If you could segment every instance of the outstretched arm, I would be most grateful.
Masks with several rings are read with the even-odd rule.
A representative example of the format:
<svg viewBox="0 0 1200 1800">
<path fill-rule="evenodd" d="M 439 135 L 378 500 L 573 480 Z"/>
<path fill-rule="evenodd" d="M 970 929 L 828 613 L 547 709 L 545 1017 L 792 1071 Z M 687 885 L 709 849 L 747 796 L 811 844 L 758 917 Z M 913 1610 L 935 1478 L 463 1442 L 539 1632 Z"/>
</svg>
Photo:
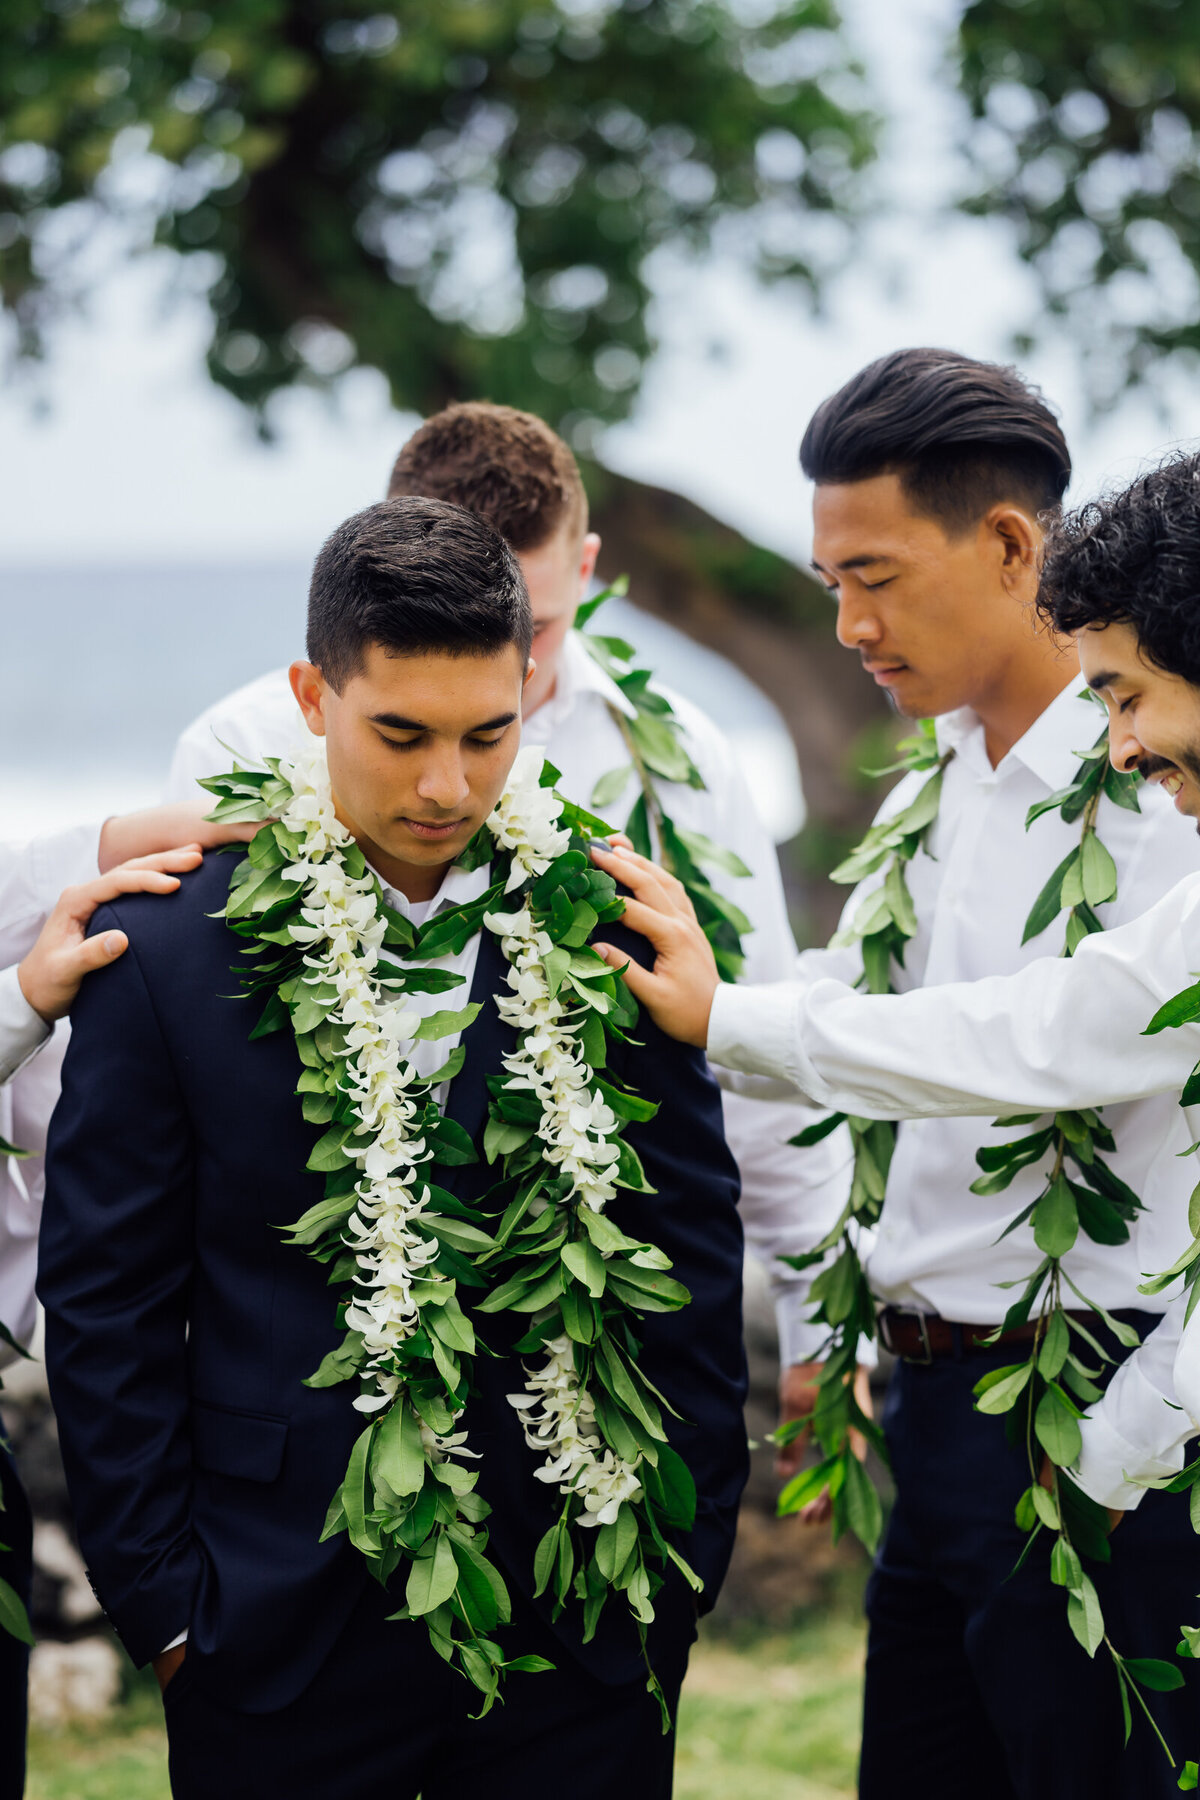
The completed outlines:
<svg viewBox="0 0 1200 1800">
<path fill-rule="evenodd" d="M 708 949 L 679 883 L 628 851 L 595 852 L 598 863 L 634 891 L 625 918 L 656 950 L 653 967 L 630 969 L 627 979 L 635 995 L 668 1034 L 708 1047 L 710 1060 L 748 1076 L 770 1078 L 819 1106 L 875 1118 L 989 1115 L 1008 1110 L 1050 1111 L 1108 1104 L 1181 1088 L 1200 1056 L 1200 1023 L 1144 1036 L 1149 1021 L 1164 1002 L 1195 982 L 1200 968 L 1200 877 L 1182 882 L 1138 921 L 1086 940 L 1072 959 L 1041 959 L 1013 975 L 927 988 L 896 996 L 864 996 L 836 981 L 787 981 L 755 988 L 718 984 Z"/>
</svg>

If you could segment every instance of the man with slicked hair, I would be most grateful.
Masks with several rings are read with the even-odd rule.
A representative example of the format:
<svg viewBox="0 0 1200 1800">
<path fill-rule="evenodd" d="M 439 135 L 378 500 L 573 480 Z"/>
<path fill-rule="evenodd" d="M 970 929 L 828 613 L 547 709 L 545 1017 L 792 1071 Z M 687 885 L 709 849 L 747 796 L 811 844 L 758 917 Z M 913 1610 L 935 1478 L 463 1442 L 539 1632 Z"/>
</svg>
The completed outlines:
<svg viewBox="0 0 1200 1800">
<path fill-rule="evenodd" d="M 890 977 L 902 1000 L 862 998 L 859 1079 L 797 1080 L 789 1091 L 870 1118 L 893 1089 L 889 1013 L 927 1005 L 929 1074 L 912 1062 L 879 1230 L 867 1267 L 885 1341 L 898 1356 L 884 1420 L 897 1496 L 867 1596 L 869 1631 L 860 1794 L 867 1800 L 967 1794 L 972 1800 L 1143 1799 L 1175 1792 L 1175 1776 L 1140 1718 L 1125 1751 L 1116 1681 L 1106 1656 L 1089 1659 L 1068 1630 L 1065 1590 L 1052 1584 L 1045 1532 L 1025 1559 L 1013 1508 L 1031 1480 L 1026 1444 L 1009 1444 L 1003 1420 L 977 1411 L 972 1392 L 987 1373 L 1029 1358 L 1033 1325 L 995 1334 L 1043 1254 L 1024 1215 L 1045 1187 L 1052 1160 L 1039 1157 L 999 1193 L 976 1193 L 978 1147 L 1008 1138 L 940 1103 L 939 1070 L 962 1061 L 965 1079 L 984 1095 L 1022 1024 L 1000 1000 L 1023 980 L 1029 1058 L 1023 1081 L 995 1090 L 995 1111 L 1046 1111 L 1120 1097 L 1103 1115 L 1117 1145 L 1107 1162 L 1145 1204 L 1126 1242 L 1099 1242 L 1082 1230 L 1061 1265 L 1079 1290 L 1142 1340 L 1131 1355 L 1093 1314 L 1079 1315 L 1121 1366 L 1081 1423 L 1083 1451 L 1070 1476 L 1088 1496 L 1122 1518 L 1108 1565 L 1092 1565 L 1112 1641 L 1129 1657 L 1169 1657 L 1200 1583 L 1200 1548 L 1182 1496 L 1148 1491 L 1128 1479 L 1176 1472 L 1194 1424 L 1175 1402 L 1176 1319 L 1162 1320 L 1165 1297 L 1140 1294 L 1144 1272 L 1168 1267 L 1189 1242 L 1190 1133 L 1174 1092 L 1139 1085 L 1063 1096 L 1070 1033 L 1037 1004 L 1034 960 L 1061 953 L 1065 919 L 1026 920 L 1079 845 L 1085 821 L 1057 810 L 1105 722 L 1085 694 L 1075 642 L 1050 630 L 1035 610 L 1045 526 L 1056 518 L 1071 469 L 1054 413 L 1015 370 L 921 348 L 881 358 L 823 404 L 807 429 L 800 456 L 815 486 L 814 566 L 838 603 L 837 632 L 905 717 L 934 716 L 944 780 L 935 821 L 906 868 L 916 927 Z M 1146 787 L 1131 811 L 1104 789 L 1090 822 L 1114 861 L 1116 897 L 1098 902 L 1079 964 L 1095 970 L 1113 926 L 1115 942 L 1200 863 L 1195 837 L 1158 788 Z M 800 957 L 799 980 L 713 1002 L 711 1024 L 691 1038 L 727 1068 L 765 1072 L 783 1039 L 806 1057 L 824 1045 L 815 997 L 842 994 L 862 980 L 862 951 L 843 947 Z M 1196 1665 L 1183 1663 L 1185 1686 L 1150 1700 L 1179 1759 L 1195 1751 Z M 992 1026 L 972 1036 L 933 989 L 1004 975 L 975 990 Z M 879 818 L 896 819 L 930 775 L 910 773 L 887 798 Z M 632 984 L 668 1030 L 679 1030 L 637 971 Z M 602 866 L 645 883 L 665 879 L 615 857 Z M 847 922 L 882 879 L 882 869 L 851 896 Z M 1099 1051 L 1106 1005 L 1098 1003 L 1091 1035 Z"/>
</svg>

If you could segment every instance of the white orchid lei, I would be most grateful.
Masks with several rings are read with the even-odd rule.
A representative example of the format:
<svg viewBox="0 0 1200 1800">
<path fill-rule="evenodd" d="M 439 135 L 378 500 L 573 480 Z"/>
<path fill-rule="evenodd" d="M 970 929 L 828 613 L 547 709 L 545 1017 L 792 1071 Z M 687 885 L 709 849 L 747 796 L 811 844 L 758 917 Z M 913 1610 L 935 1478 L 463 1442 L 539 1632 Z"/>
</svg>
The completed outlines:
<svg viewBox="0 0 1200 1800">
<path fill-rule="evenodd" d="M 235 874 L 224 915 L 255 961 L 240 972 L 244 990 L 268 996 L 254 1037 L 291 1025 L 304 1068 L 298 1085 L 306 1120 L 326 1127 L 307 1163 L 326 1177 L 325 1197 L 291 1227 L 289 1241 L 329 1265 L 345 1336 L 309 1381 L 319 1387 L 357 1379 L 356 1408 L 367 1418 L 326 1521 L 325 1537 L 344 1530 L 382 1583 L 408 1563 L 403 1618 L 424 1618 L 435 1648 L 464 1671 L 491 1705 L 506 1670 L 548 1667 L 539 1657 L 508 1658 L 490 1634 L 511 1617 L 504 1580 L 487 1555 L 486 1514 L 461 1421 L 477 1339 L 457 1289 L 485 1290 L 475 1310 L 531 1316 L 516 1352 L 539 1359 L 511 1403 L 562 1509 L 536 1552 L 536 1592 L 553 1591 L 556 1612 L 575 1597 L 589 1637 L 611 1589 L 623 1590 L 643 1636 L 669 1561 L 700 1585 L 666 1534 L 691 1527 L 696 1496 L 687 1467 L 667 1443 L 659 1396 L 640 1371 L 636 1317 L 688 1303 L 663 1251 L 623 1234 L 605 1211 L 620 1188 L 651 1191 L 623 1128 L 656 1108 L 602 1078 L 610 1039 L 622 1040 L 638 1014 L 623 981 L 586 943 L 594 928 L 624 910 L 611 879 L 592 867 L 578 834 L 603 825 L 553 791 L 554 772 L 537 751 L 521 751 L 499 803 L 461 860 L 469 867 L 490 863 L 495 878 L 480 899 L 441 912 L 418 930 L 384 903 L 378 882 L 334 810 L 322 742 L 293 756 L 207 780 L 220 820 L 268 819 Z M 466 1204 L 438 1183 L 439 1168 L 476 1160 L 473 1142 L 433 1097 L 463 1066 L 461 1044 L 431 1076 L 416 1074 L 411 1045 L 464 1031 L 479 1005 L 421 1016 L 406 997 L 460 986 L 463 976 L 429 965 L 484 927 L 496 934 L 509 969 L 497 1010 L 518 1038 L 492 1088 L 484 1151 L 500 1177 L 484 1203 Z"/>
</svg>

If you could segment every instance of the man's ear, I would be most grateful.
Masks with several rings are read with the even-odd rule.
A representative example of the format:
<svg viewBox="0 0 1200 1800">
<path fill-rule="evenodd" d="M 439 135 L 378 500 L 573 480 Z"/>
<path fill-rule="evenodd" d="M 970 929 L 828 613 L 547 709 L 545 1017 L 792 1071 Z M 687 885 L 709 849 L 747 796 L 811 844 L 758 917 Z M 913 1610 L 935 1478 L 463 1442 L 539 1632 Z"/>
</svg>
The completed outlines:
<svg viewBox="0 0 1200 1800">
<path fill-rule="evenodd" d="M 298 660 L 291 665 L 288 672 L 290 685 L 311 734 L 323 737 L 326 733 L 324 708 L 327 685 L 319 668 L 306 661 Z"/>
<path fill-rule="evenodd" d="M 536 671 L 537 665 L 534 659 L 531 656 L 528 660 L 526 669 L 522 684 L 522 691 L 526 687 Z"/>
<path fill-rule="evenodd" d="M 585 590 L 594 573 L 601 544 L 600 536 L 594 532 L 589 532 L 584 537 L 581 547 L 579 570 L 581 592 Z"/>
<path fill-rule="evenodd" d="M 982 524 L 989 534 L 1000 556 L 1000 575 L 1006 586 L 1018 593 L 1021 598 L 1029 597 L 1026 590 L 1037 583 L 1044 535 L 1035 518 L 1022 508 L 1011 504 L 998 504 L 988 511 Z"/>
</svg>

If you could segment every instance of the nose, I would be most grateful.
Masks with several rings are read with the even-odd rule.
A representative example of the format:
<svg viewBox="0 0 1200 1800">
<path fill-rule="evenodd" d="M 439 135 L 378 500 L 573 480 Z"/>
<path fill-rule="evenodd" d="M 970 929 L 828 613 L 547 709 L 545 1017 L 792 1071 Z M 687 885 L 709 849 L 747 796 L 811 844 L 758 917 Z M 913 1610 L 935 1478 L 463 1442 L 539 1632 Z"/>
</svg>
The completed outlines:
<svg viewBox="0 0 1200 1800">
<path fill-rule="evenodd" d="M 1115 715 L 1110 710 L 1109 729 L 1109 759 L 1115 770 L 1129 773 L 1148 752 L 1119 713 Z"/>
<path fill-rule="evenodd" d="M 447 746 L 443 749 L 432 752 L 424 763 L 417 784 L 417 794 L 423 800 L 445 812 L 451 812 L 469 796 L 470 790 L 461 756 L 456 746 Z"/>
<path fill-rule="evenodd" d="M 861 650 L 879 642 L 882 634 L 880 624 L 862 591 L 848 584 L 839 593 L 836 633 L 839 642 L 844 648 Z"/>
</svg>

